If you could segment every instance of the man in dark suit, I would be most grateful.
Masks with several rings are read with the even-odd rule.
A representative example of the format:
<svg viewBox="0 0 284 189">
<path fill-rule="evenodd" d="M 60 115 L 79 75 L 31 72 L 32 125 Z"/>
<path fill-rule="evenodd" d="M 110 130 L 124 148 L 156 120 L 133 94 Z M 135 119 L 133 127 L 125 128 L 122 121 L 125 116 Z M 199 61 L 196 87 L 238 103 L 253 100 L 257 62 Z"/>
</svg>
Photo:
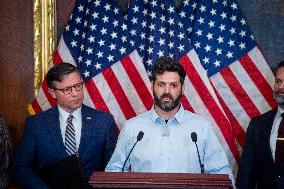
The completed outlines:
<svg viewBox="0 0 284 189">
<path fill-rule="evenodd" d="M 283 189 L 284 187 L 284 120 L 282 120 L 284 109 L 284 61 L 281 61 L 278 66 L 275 73 L 274 98 L 278 104 L 278 108 L 252 119 L 246 133 L 246 139 L 238 171 L 236 182 L 236 187 L 239 189 Z"/>
<path fill-rule="evenodd" d="M 37 175 L 37 171 L 41 168 L 59 161 L 75 153 L 79 153 L 80 161 L 86 181 L 94 171 L 103 171 L 113 152 L 116 144 L 117 136 L 115 122 L 112 115 L 83 105 L 84 94 L 83 93 L 83 83 L 78 69 L 71 64 L 65 63 L 54 65 L 47 73 L 46 80 L 49 92 L 53 98 L 57 99 L 57 106 L 36 115 L 28 117 L 25 124 L 23 137 L 17 153 L 13 168 L 14 172 L 14 177 L 17 183 L 24 188 L 32 189 L 37 188 L 43 189 L 49 187 Z"/>
</svg>

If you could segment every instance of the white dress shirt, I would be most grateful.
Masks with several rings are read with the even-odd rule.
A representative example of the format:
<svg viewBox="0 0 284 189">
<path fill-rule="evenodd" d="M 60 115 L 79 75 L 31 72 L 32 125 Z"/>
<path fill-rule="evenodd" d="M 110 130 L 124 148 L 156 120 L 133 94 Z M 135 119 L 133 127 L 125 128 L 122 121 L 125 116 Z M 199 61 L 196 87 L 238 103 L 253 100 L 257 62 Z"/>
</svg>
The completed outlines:
<svg viewBox="0 0 284 189">
<path fill-rule="evenodd" d="M 80 144 L 81 132 L 82 124 L 82 120 L 81 107 L 75 110 L 75 111 L 71 113 L 73 116 L 72 123 L 74 127 L 75 131 L 76 149 L 77 151 L 78 149 Z M 67 118 L 69 117 L 70 113 L 64 110 L 59 106 L 58 105 L 59 113 L 59 118 L 60 124 L 61 134 L 63 141 L 64 144 L 65 142 L 65 134 L 67 123 Z"/>
</svg>

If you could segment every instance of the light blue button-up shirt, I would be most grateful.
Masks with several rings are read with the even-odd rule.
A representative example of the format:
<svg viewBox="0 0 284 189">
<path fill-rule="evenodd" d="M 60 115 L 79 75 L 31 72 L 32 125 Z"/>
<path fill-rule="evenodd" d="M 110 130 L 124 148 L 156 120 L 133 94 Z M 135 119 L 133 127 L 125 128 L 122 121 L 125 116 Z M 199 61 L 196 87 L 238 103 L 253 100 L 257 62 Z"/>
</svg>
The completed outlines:
<svg viewBox="0 0 284 189">
<path fill-rule="evenodd" d="M 154 108 L 138 116 L 127 121 L 121 131 L 119 137 L 115 150 L 105 170 L 115 172 L 121 172 L 125 160 L 132 147 L 137 140 L 138 131 L 143 131 L 144 135 L 141 141 L 139 141 L 133 150 L 125 166 L 124 171 L 139 172 L 181 173 L 200 173 L 201 171 L 196 147 L 191 138 L 191 133 L 194 132 L 197 134 L 197 144 L 199 149 L 201 161 L 204 165 L 205 173 L 218 174 L 228 174 L 231 180 L 234 182 L 233 176 L 225 153 L 216 136 L 211 129 L 211 123 L 207 120 L 197 115 L 185 110 L 184 111 L 182 105 L 176 115 L 166 122 L 158 116 Z"/>
</svg>

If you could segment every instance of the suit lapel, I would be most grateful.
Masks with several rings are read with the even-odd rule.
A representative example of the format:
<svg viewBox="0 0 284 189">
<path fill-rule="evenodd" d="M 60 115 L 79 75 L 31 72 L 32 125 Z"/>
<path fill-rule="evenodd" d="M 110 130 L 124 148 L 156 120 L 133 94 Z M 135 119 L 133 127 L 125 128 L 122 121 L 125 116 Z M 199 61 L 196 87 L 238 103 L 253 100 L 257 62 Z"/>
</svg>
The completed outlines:
<svg viewBox="0 0 284 189">
<path fill-rule="evenodd" d="M 268 115 L 264 121 L 265 123 L 263 124 L 267 125 L 266 130 L 265 132 L 264 130 L 265 136 L 265 140 L 266 148 L 267 150 L 265 151 L 269 152 L 269 160 L 271 164 L 271 165 L 275 165 L 275 161 L 274 161 L 270 145 L 270 137 L 273 124 L 277 111 L 277 109 L 275 109 L 271 111 Z"/>
<path fill-rule="evenodd" d="M 88 142 L 89 137 L 88 136 L 93 127 L 94 121 L 94 117 L 87 109 L 85 105 L 82 105 L 82 110 L 81 108 L 82 114 L 82 122 L 81 137 L 80 141 L 79 150 L 78 150 L 81 156 L 83 155 L 86 150 L 89 150 L 86 148 L 90 145 L 88 145 L 89 140 Z"/>
<path fill-rule="evenodd" d="M 67 153 L 65 149 L 65 145 L 64 145 L 61 133 L 59 118 L 59 113 L 57 105 L 56 107 L 54 107 L 50 114 L 48 119 L 46 120 L 50 121 L 48 123 L 49 127 L 49 132 L 53 140 L 58 152 L 60 155 L 61 156 L 67 156 Z"/>
</svg>

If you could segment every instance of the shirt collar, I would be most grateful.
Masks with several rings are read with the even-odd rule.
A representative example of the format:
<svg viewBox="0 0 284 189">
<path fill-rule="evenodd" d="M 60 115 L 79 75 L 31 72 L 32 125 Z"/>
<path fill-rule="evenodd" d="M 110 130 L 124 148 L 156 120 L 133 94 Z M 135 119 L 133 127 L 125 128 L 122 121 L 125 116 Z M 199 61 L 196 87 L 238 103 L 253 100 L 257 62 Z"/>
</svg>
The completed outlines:
<svg viewBox="0 0 284 189">
<path fill-rule="evenodd" d="M 65 120 L 66 121 L 70 114 L 69 112 L 67 112 L 59 106 L 58 105 L 59 115 L 62 119 L 63 120 Z M 79 119 L 81 116 L 81 108 L 82 107 L 78 108 L 74 111 L 71 113 L 73 115 L 73 119 Z"/>
<path fill-rule="evenodd" d="M 184 116 L 185 111 L 181 103 L 180 102 L 180 107 L 177 113 L 169 120 L 168 120 L 169 122 L 167 123 L 172 123 L 176 122 L 180 124 L 181 124 Z M 150 111 L 149 111 L 151 119 L 155 122 L 164 120 L 157 114 L 157 113 L 154 107 L 154 105 L 153 105 Z"/>
</svg>

